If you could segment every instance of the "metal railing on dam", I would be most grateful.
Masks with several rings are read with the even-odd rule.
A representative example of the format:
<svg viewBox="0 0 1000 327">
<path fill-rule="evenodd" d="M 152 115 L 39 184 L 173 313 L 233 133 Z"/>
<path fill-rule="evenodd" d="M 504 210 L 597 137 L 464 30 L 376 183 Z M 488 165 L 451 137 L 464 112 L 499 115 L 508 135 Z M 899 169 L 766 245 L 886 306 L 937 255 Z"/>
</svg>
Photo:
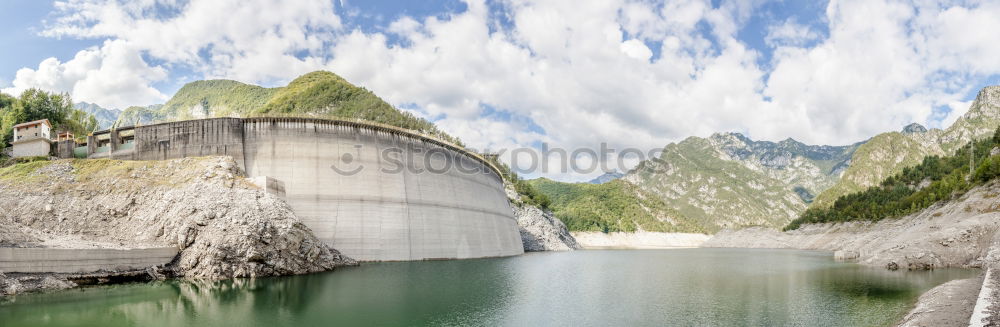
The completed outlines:
<svg viewBox="0 0 1000 327">
<path fill-rule="evenodd" d="M 354 121 L 307 118 L 213 118 L 122 128 L 96 133 L 88 139 L 88 157 L 128 160 L 155 160 L 214 155 L 233 156 L 250 177 L 265 176 L 284 182 L 286 200 L 301 220 L 322 240 L 351 257 L 366 261 L 468 258 L 515 255 L 523 252 L 519 231 L 504 190 L 502 173 L 486 159 L 457 145 L 425 135 L 392 126 Z M 108 151 L 96 151 L 106 145 Z"/>
</svg>

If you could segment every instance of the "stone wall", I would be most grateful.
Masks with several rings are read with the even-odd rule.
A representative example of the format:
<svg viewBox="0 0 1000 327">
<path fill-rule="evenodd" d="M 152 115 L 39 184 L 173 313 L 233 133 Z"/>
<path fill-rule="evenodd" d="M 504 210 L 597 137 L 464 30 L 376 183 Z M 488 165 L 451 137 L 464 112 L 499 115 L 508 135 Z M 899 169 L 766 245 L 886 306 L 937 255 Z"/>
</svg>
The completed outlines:
<svg viewBox="0 0 1000 327">
<path fill-rule="evenodd" d="M 209 119 L 175 122 L 136 127 L 134 154 L 127 151 L 121 151 L 123 156 L 112 156 L 117 159 L 150 160 L 158 160 L 215 155 L 226 155 L 234 157 L 238 163 L 243 163 L 243 127 L 242 120 L 238 118 L 217 118 Z"/>
<path fill-rule="evenodd" d="M 90 272 L 102 270 L 109 271 L 117 271 L 139 269 L 165 264 L 174 259 L 178 251 L 175 247 L 136 249 L 127 250 L 107 249 L 68 249 L 46 248 L 0 248 L 0 271 L 8 273 L 73 273 Z"/>
</svg>

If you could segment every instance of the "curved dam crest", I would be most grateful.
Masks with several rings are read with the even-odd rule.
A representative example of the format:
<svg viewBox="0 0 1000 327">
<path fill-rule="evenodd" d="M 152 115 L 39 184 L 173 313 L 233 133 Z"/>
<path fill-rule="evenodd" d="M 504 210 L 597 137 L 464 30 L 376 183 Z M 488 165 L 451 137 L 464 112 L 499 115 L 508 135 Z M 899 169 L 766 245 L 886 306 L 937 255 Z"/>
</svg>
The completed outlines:
<svg viewBox="0 0 1000 327">
<path fill-rule="evenodd" d="M 389 126 L 348 121 L 301 118 L 214 118 L 165 123 L 98 132 L 88 138 L 86 157 L 128 160 L 156 160 L 215 155 L 231 155 L 251 177 L 265 176 L 279 181 L 284 187 L 285 199 L 299 217 L 317 237 L 346 255 L 360 260 L 377 261 L 472 258 L 516 255 L 524 252 L 513 211 L 503 189 L 503 181 L 496 168 L 477 155 L 445 142 Z M 72 145 L 59 143 L 60 157 L 73 157 Z"/>
</svg>

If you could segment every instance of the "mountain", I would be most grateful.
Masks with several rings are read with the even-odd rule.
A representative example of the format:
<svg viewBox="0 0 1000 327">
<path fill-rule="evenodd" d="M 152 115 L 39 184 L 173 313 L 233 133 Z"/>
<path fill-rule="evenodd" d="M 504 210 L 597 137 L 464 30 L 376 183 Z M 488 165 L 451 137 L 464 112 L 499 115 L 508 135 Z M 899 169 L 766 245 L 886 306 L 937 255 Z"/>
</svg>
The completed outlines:
<svg viewBox="0 0 1000 327">
<path fill-rule="evenodd" d="M 1000 86 L 990 86 L 981 90 L 967 112 L 947 129 L 927 129 L 917 124 L 912 124 L 906 127 L 900 132 L 890 132 L 877 135 L 861 146 L 853 155 L 850 166 L 836 184 L 817 196 L 811 207 L 818 208 L 828 207 L 839 197 L 864 190 L 879 183 L 887 178 L 900 172 L 905 168 L 919 164 L 925 156 L 933 155 L 940 156 L 950 155 L 962 146 L 973 140 L 991 135 L 1000 123 Z"/>
<path fill-rule="evenodd" d="M 197 81 L 186 84 L 165 105 L 144 107 L 130 107 L 123 112 L 116 125 L 123 126 L 169 121 L 217 117 L 283 116 L 354 119 L 381 123 L 426 133 L 456 143 L 460 143 L 458 139 L 450 136 L 437 129 L 431 122 L 395 108 L 368 90 L 354 85 L 334 73 L 323 71 L 318 71 L 302 75 L 283 87 L 269 88 L 228 80 L 213 80 Z"/>
<path fill-rule="evenodd" d="M 660 199 L 643 191 L 634 185 L 620 180 L 615 180 L 601 184 L 579 183 L 566 183 L 554 181 L 544 178 L 540 178 L 527 181 L 530 185 L 544 194 L 551 200 L 549 207 L 557 218 L 565 223 L 570 231 L 625 232 L 647 231 L 656 232 L 714 232 L 718 229 L 714 225 L 690 218 L 672 209 Z"/>
<path fill-rule="evenodd" d="M 846 146 L 825 146 L 807 145 L 789 138 L 780 142 L 754 141 L 738 133 L 717 133 L 708 138 L 692 137 L 666 146 L 660 157 L 644 161 L 622 178 L 624 182 L 634 184 L 647 193 L 659 198 L 669 207 L 694 220 L 708 222 L 717 229 L 752 225 L 783 226 L 803 212 L 813 197 L 836 183 L 840 176 L 851 164 L 850 158 L 862 143 Z"/>
<path fill-rule="evenodd" d="M 206 80 L 192 82 L 185 85 L 159 110 L 160 115 L 167 119 L 176 120 L 197 119 L 211 117 L 241 116 L 257 110 L 266 104 L 281 88 L 266 88 L 230 80 Z"/>
<path fill-rule="evenodd" d="M 98 129 L 101 130 L 110 128 L 118 119 L 122 112 L 121 110 L 115 109 L 106 109 L 96 104 L 84 102 L 78 102 L 73 105 L 76 109 L 92 115 L 97 119 L 98 125 Z"/>
<path fill-rule="evenodd" d="M 977 139 L 958 149 L 948 156 L 927 156 L 914 166 L 907 166 L 900 172 L 863 191 L 842 196 L 836 199 L 831 206 L 807 209 L 799 218 L 792 221 L 785 229 L 797 229 L 801 224 L 865 220 L 874 221 L 913 214 L 937 204 L 957 199 L 974 188 L 989 184 L 1000 176 L 1000 128 L 989 137 Z"/>
<path fill-rule="evenodd" d="M 113 127 L 119 127 L 141 125 L 146 125 L 167 120 L 162 118 L 160 110 L 163 106 L 162 104 L 158 104 L 144 107 L 138 106 L 134 106 L 127 108 L 119 115 L 118 119 L 114 122 Z"/>
<path fill-rule="evenodd" d="M 614 171 L 607 172 L 589 181 L 588 183 L 593 184 L 603 184 L 620 178 L 624 176 L 624 174 L 616 170 L 612 170 Z"/>
</svg>

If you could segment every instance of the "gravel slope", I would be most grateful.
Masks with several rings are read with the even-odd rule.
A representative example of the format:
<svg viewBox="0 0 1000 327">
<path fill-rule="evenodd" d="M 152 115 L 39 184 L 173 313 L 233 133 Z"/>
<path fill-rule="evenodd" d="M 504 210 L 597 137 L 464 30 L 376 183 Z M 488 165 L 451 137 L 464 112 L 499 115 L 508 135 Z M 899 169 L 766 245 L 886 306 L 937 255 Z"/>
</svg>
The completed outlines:
<svg viewBox="0 0 1000 327">
<path fill-rule="evenodd" d="M 230 157 L 207 157 L 159 161 L 64 160 L 21 165 L 0 170 L 0 209 L 0 247 L 129 248 L 176 246 L 181 252 L 164 272 L 171 276 L 199 279 L 212 279 L 300 274 L 330 270 L 338 266 L 354 264 L 353 260 L 328 247 L 316 238 L 308 228 L 297 219 L 289 206 L 282 200 L 250 183 Z"/>
</svg>

